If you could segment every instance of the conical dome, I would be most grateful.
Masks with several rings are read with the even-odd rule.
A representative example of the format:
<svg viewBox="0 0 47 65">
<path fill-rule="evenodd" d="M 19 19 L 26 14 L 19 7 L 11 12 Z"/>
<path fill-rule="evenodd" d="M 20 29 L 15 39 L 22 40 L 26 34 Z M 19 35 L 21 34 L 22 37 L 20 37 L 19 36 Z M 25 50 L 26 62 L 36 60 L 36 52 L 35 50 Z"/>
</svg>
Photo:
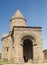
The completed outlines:
<svg viewBox="0 0 47 65">
<path fill-rule="evenodd" d="M 19 10 L 17 10 L 15 14 L 11 17 L 10 22 L 10 28 L 11 32 L 13 28 L 15 26 L 26 26 L 26 20 L 24 16 L 23 16 Z"/>
<path fill-rule="evenodd" d="M 14 15 L 10 18 L 13 19 L 17 18 L 21 18 L 25 19 L 25 18 L 18 9 L 15 14 L 14 12 Z"/>
</svg>

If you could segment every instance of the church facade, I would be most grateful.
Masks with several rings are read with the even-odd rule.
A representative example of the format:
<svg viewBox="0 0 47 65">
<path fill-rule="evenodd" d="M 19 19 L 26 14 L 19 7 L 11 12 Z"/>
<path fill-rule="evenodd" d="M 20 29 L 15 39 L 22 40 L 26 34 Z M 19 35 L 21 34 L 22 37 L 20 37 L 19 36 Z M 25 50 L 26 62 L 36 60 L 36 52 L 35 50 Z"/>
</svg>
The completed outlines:
<svg viewBox="0 0 47 65">
<path fill-rule="evenodd" d="M 42 62 L 44 59 L 44 57 L 42 45 L 42 28 L 40 27 L 34 27 L 26 26 L 26 20 L 24 16 L 23 16 L 19 10 L 16 11 L 16 12 L 12 17 L 10 21 L 10 32 L 7 34 L 3 34 L 3 37 L 1 41 L 2 41 L 2 59 L 5 59 L 12 60 L 16 63 L 25 63 L 28 62 L 26 63 L 31 62 L 29 63 L 34 62 Z"/>
</svg>

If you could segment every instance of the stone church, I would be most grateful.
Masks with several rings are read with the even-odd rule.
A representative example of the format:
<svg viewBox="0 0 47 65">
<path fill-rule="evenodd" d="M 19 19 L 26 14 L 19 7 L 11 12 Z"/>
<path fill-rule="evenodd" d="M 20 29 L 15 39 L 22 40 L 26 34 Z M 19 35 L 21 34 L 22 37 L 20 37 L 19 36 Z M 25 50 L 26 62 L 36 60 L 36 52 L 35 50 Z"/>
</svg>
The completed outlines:
<svg viewBox="0 0 47 65">
<path fill-rule="evenodd" d="M 24 16 L 23 16 L 19 10 L 17 10 L 15 14 L 11 17 L 10 22 L 10 30 L 8 34 L 3 34 L 3 38 L 1 39 L 2 43 L 2 59 L 5 59 L 12 60 L 16 63 L 27 63 L 38 62 L 42 62 L 44 59 L 43 51 L 42 44 L 42 28 L 40 27 L 34 27 L 26 26 L 27 21 Z"/>
</svg>

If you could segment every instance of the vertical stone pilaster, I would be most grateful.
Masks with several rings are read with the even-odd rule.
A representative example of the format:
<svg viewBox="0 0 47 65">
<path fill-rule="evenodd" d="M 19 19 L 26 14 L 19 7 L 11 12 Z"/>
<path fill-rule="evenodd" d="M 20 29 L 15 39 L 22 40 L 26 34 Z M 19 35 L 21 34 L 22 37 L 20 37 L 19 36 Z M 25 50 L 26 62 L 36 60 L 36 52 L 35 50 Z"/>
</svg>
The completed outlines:
<svg viewBox="0 0 47 65">
<path fill-rule="evenodd" d="M 43 48 L 40 48 L 39 55 L 39 62 L 44 62 L 44 55 L 42 49 Z"/>
<path fill-rule="evenodd" d="M 15 54 L 14 61 L 15 63 L 19 63 L 19 40 L 18 35 L 15 35 L 14 38 L 14 44 Z M 16 40 L 15 38 L 16 36 Z"/>
<path fill-rule="evenodd" d="M 24 63 L 23 52 L 23 46 L 22 42 L 20 42 L 19 49 L 19 58 L 21 63 Z"/>
<path fill-rule="evenodd" d="M 17 63 L 19 62 L 19 51 L 18 47 L 19 49 L 17 42 L 14 47 L 15 47 L 15 55 L 14 62 Z"/>
<path fill-rule="evenodd" d="M 38 62 L 38 55 L 37 52 L 38 54 L 37 49 L 37 45 L 35 43 L 33 46 L 33 62 Z"/>
<path fill-rule="evenodd" d="M 15 50 L 15 55 L 14 62 L 17 63 L 23 63 L 24 62 L 23 59 L 23 47 L 19 39 L 15 39 L 15 46 L 14 44 Z"/>
</svg>

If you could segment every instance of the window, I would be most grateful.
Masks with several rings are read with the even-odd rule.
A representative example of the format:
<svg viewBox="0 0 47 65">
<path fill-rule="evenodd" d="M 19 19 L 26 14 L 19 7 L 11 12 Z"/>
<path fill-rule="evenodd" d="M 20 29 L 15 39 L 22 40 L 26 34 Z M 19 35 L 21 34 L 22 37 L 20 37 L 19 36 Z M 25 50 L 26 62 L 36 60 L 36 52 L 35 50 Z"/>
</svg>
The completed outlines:
<svg viewBox="0 0 47 65">
<path fill-rule="evenodd" d="M 9 47 L 6 47 L 6 51 L 8 52 L 9 51 Z"/>
<path fill-rule="evenodd" d="M 8 52 L 8 48 L 7 46 L 7 50 Z"/>
</svg>

